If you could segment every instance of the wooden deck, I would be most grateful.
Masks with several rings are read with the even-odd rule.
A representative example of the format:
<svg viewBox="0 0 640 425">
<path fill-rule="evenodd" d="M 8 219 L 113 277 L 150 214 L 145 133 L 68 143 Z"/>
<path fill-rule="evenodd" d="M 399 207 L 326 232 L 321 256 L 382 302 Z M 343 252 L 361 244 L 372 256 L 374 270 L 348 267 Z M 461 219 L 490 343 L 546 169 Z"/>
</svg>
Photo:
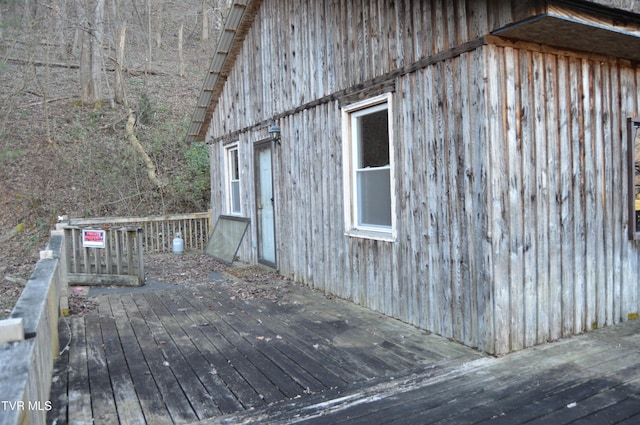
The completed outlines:
<svg viewBox="0 0 640 425">
<path fill-rule="evenodd" d="M 323 294 L 282 281 L 271 285 L 251 284 L 226 276 L 214 275 L 208 281 L 152 291 L 144 287 L 96 297 L 98 310 L 82 316 L 73 316 L 59 324 L 63 348 L 71 333 L 70 344 L 58 363 L 51 396 L 54 407 L 48 418 L 58 424 L 178 424 L 220 419 L 237 414 L 256 412 L 284 403 L 299 403 L 327 394 L 337 398 L 341 393 L 366 386 L 381 385 L 414 376 L 434 375 L 452 366 L 484 358 L 475 351 L 344 301 L 327 298 Z"/>
<path fill-rule="evenodd" d="M 98 296 L 98 311 L 60 323 L 62 347 L 71 333 L 71 344 L 57 364 L 49 422 L 58 424 L 163 424 L 196 423 L 201 425 L 258 424 L 390 424 L 423 423 L 460 424 L 499 424 L 640 423 L 640 321 L 634 321 L 498 358 L 484 356 L 474 351 L 344 301 L 328 298 L 320 293 L 288 283 L 250 284 L 217 274 L 211 279 L 194 284 L 149 286 Z"/>
<path fill-rule="evenodd" d="M 482 424 L 486 425 L 547 424 L 614 424 L 635 425 L 640 423 L 640 321 L 632 321 L 569 339 L 526 350 L 499 358 L 482 358 L 449 366 L 432 372 L 419 373 L 405 379 L 352 386 L 345 391 L 328 391 L 310 396 L 302 401 L 284 402 L 256 411 L 239 413 L 201 422 L 200 425 L 245 424 L 306 424 L 323 425 L 346 424 Z"/>
</svg>

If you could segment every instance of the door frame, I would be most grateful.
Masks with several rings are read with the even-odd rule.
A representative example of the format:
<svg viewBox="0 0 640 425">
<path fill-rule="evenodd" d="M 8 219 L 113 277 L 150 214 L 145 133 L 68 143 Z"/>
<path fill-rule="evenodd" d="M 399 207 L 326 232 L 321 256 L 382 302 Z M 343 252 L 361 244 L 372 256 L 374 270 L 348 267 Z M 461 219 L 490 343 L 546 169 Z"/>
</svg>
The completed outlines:
<svg viewBox="0 0 640 425">
<path fill-rule="evenodd" d="M 278 261 L 277 249 L 276 207 L 274 185 L 274 142 L 270 139 L 263 139 L 253 143 L 253 157 L 254 177 L 253 181 L 254 187 L 255 212 L 256 222 L 257 261 L 272 268 L 277 269 L 277 259 Z M 260 218 L 259 203 L 260 187 L 260 173 L 258 155 L 258 150 L 267 149 L 270 151 L 271 168 L 271 193 L 273 209 L 273 236 L 274 250 L 273 254 L 274 260 L 273 262 L 264 258 L 261 247 L 262 224 Z"/>
</svg>

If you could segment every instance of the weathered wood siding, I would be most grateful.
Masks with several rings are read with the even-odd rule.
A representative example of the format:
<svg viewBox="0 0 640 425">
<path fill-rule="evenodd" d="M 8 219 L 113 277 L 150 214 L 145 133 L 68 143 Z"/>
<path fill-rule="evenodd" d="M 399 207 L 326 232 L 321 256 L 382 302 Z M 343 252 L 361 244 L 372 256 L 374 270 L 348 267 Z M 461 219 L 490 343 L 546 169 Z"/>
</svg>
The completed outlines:
<svg viewBox="0 0 640 425">
<path fill-rule="evenodd" d="M 264 1 L 225 88 L 210 125 L 213 214 L 227 213 L 223 145 L 237 141 L 239 149 L 243 215 L 255 220 L 253 143 L 265 137 L 273 116 L 282 130 L 282 142 L 273 149 L 278 269 L 288 277 L 486 351 L 500 354 L 627 319 L 638 310 L 636 246 L 626 240 L 624 119 L 638 110 L 638 70 L 625 63 L 528 44 L 510 44 L 491 36 L 476 46 L 473 41 L 512 20 L 513 13 L 523 12 L 501 2 L 437 1 L 375 1 L 320 2 L 310 1 Z M 360 90 L 393 90 L 397 242 L 385 242 L 344 236 L 344 215 L 341 109 Z M 238 252 L 243 261 L 256 262 L 256 230 L 254 224 Z"/>
<path fill-rule="evenodd" d="M 614 60 L 531 49 L 517 49 L 506 45 L 486 47 L 488 122 L 488 174 L 490 262 L 492 317 L 487 314 L 488 325 L 494 329 L 494 344 L 489 351 L 506 352 L 615 323 L 636 316 L 639 309 L 638 288 L 638 245 L 627 240 L 626 117 L 637 115 L 639 108 L 638 87 L 640 73 L 637 68 Z"/>
<path fill-rule="evenodd" d="M 209 136 L 214 139 L 261 123 L 266 119 L 278 115 L 410 65 L 419 60 L 479 38 L 513 20 L 512 8 L 520 10 L 524 7 L 514 0 L 514 5 L 496 1 L 439 0 L 429 1 L 401 0 L 316 1 L 312 0 L 288 1 L 264 0 L 246 39 L 243 50 L 239 55 L 213 116 Z"/>
</svg>

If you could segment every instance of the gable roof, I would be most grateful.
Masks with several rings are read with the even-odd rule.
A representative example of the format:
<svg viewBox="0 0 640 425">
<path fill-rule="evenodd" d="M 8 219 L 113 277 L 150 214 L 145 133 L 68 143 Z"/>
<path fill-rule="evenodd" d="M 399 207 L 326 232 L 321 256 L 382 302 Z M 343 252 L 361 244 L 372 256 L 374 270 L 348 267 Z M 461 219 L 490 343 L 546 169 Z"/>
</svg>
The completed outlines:
<svg viewBox="0 0 640 425">
<path fill-rule="evenodd" d="M 221 33 L 198 99 L 185 140 L 189 142 L 204 141 L 212 115 L 227 78 L 232 68 L 247 33 L 251 27 L 261 3 L 261 0 L 235 0 L 231 7 L 224 27 Z"/>
</svg>

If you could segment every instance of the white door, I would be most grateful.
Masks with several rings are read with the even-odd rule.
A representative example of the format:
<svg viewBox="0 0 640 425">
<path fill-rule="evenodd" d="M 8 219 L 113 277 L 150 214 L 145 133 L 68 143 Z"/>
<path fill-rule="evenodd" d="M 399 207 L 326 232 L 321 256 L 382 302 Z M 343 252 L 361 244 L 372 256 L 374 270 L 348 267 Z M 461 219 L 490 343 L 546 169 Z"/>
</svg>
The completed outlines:
<svg viewBox="0 0 640 425">
<path fill-rule="evenodd" d="M 276 268 L 275 235 L 275 222 L 273 193 L 272 156 L 271 143 L 258 145 L 255 149 L 256 175 L 256 195 L 257 217 L 258 257 L 258 261 Z"/>
</svg>

